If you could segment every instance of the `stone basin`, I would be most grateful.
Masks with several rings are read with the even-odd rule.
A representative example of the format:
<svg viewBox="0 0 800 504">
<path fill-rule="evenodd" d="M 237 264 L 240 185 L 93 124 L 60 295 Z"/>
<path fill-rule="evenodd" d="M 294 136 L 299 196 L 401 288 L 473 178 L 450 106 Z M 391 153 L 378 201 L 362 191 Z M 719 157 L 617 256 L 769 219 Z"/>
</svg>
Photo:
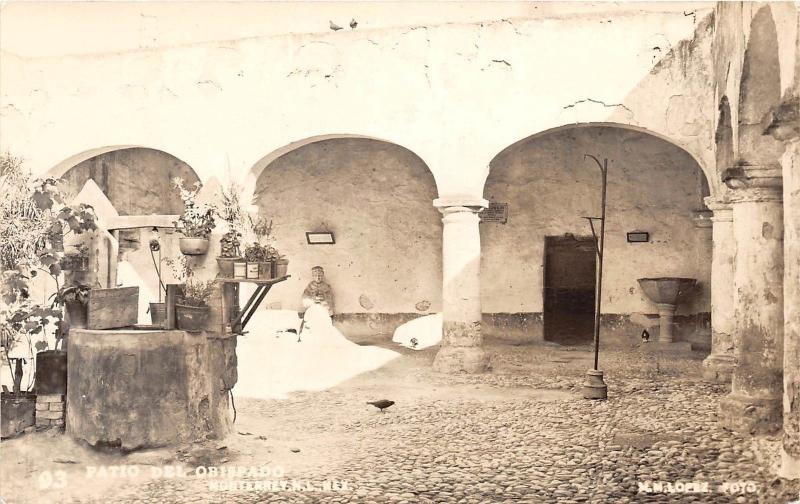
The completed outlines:
<svg viewBox="0 0 800 504">
<path fill-rule="evenodd" d="M 641 278 L 637 280 L 640 286 L 649 299 L 657 305 L 659 313 L 659 335 L 658 342 L 663 343 L 672 343 L 674 339 L 674 316 L 677 304 L 681 298 L 695 287 L 697 280 L 692 278 L 670 277 L 661 277 L 659 278 Z"/>
<path fill-rule="evenodd" d="M 676 305 L 682 296 L 689 292 L 695 287 L 697 280 L 692 278 L 670 277 L 662 277 L 658 278 L 642 278 L 638 279 L 639 285 L 650 300 L 657 304 L 667 304 Z"/>
</svg>

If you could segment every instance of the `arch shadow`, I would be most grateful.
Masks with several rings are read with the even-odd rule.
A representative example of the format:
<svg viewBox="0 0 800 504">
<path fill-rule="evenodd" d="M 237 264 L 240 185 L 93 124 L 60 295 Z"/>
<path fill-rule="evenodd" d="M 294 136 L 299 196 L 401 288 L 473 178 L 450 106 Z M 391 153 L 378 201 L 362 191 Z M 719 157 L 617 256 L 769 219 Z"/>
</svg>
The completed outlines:
<svg viewBox="0 0 800 504">
<path fill-rule="evenodd" d="M 693 160 L 704 176 L 704 183 L 708 186 L 709 196 L 714 196 L 718 190 L 718 184 L 720 181 L 719 175 L 713 172 L 703 164 L 699 158 L 675 141 L 664 135 L 642 127 L 628 124 L 612 122 L 586 122 L 584 123 L 571 123 L 547 129 L 521 139 L 511 144 L 496 154 L 489 163 L 489 169 L 483 182 L 483 189 L 485 194 L 486 184 L 491 174 L 491 169 L 492 165 L 496 159 L 505 153 L 527 142 L 566 130 L 577 129 L 606 127 L 607 128 L 615 128 L 637 132 L 657 138 L 673 146 L 683 152 Z"/>
</svg>

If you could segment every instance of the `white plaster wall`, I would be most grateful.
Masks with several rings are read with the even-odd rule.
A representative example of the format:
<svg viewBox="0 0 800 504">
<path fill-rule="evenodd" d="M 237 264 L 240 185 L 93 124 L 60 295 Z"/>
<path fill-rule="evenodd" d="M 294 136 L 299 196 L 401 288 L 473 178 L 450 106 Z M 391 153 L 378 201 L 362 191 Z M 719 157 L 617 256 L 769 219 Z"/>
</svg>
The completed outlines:
<svg viewBox="0 0 800 504">
<path fill-rule="evenodd" d="M 481 223 L 482 259 L 482 300 L 484 313 L 543 312 L 543 275 L 544 237 L 571 234 L 591 237 L 590 228 L 582 216 L 600 216 L 600 174 L 595 162 L 582 160 L 585 153 L 609 159 L 607 219 L 603 288 L 603 313 L 625 314 L 657 312 L 654 306 L 644 295 L 636 282 L 639 277 L 677 276 L 697 278 L 701 285 L 699 292 L 678 313 L 709 312 L 710 305 L 711 236 L 707 229 L 694 228 L 692 212 L 702 206 L 699 167 L 687 153 L 659 139 L 633 131 L 611 128 L 584 127 L 564 130 L 529 140 L 504 152 L 494 160 L 484 196 L 489 200 L 509 203 L 509 216 L 507 225 Z M 629 244 L 626 240 L 626 231 L 649 231 L 650 243 Z"/>
<path fill-rule="evenodd" d="M 420 156 L 434 173 L 441 194 L 480 194 L 489 162 L 501 149 L 536 132 L 576 121 L 618 120 L 671 135 L 705 165 L 713 166 L 709 142 L 714 125 L 697 122 L 697 111 L 713 118 L 713 107 L 698 108 L 694 96 L 672 103 L 668 122 L 663 111 L 650 112 L 652 94 L 632 95 L 656 62 L 681 39 L 690 36 L 709 8 L 695 7 L 696 15 L 688 16 L 678 9 L 661 11 L 632 5 L 628 8 L 599 8 L 567 16 L 553 6 L 547 16 L 476 22 L 386 27 L 305 34 L 285 33 L 172 46 L 148 42 L 142 49 L 103 51 L 101 39 L 95 52 L 70 56 L 20 57 L 4 51 L 0 76 L 0 148 L 25 156 L 34 172 L 43 173 L 69 158 L 70 167 L 105 146 L 136 145 L 163 150 L 190 164 L 204 181 L 211 176 L 242 179 L 259 159 L 292 142 L 319 134 L 344 133 L 371 136 L 404 146 Z M 658 77 L 683 90 L 686 75 L 672 72 Z M 101 20 L 75 17 L 75 30 L 92 30 Z M 684 142 L 681 134 L 684 112 L 697 139 Z M 6 14 L 4 23 L 22 23 L 24 8 Z M 154 36 L 173 27 L 146 27 Z"/>
<path fill-rule="evenodd" d="M 310 144 L 288 153 L 272 162 L 261 174 L 256 187 L 256 200 L 261 214 L 273 220 L 276 247 L 290 259 L 289 272 L 292 277 L 269 294 L 268 303 L 279 303 L 283 309 L 301 309 L 300 295 L 310 280 L 310 268 L 321 264 L 333 289 L 337 313 L 426 313 L 415 305 L 427 300 L 428 311 L 441 311 L 442 269 L 442 232 L 441 215 L 433 206 L 436 190 L 433 178 L 425 164 L 413 153 L 396 145 L 365 139 L 332 139 Z M 335 245 L 308 245 L 305 231 L 333 231 L 336 241 Z"/>
</svg>

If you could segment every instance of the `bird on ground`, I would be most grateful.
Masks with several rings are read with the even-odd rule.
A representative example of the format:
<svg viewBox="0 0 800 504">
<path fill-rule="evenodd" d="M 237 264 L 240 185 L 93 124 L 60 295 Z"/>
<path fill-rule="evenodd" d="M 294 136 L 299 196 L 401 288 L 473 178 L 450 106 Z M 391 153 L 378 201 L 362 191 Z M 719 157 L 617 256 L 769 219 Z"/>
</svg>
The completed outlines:
<svg viewBox="0 0 800 504">
<path fill-rule="evenodd" d="M 355 29 L 356 28 L 358 24 L 356 20 L 354 18 L 350 21 L 349 25 L 351 29 Z"/>
<path fill-rule="evenodd" d="M 645 329 L 641 334 L 642 342 L 646 343 L 649 341 L 650 337 L 650 336 L 649 332 Z"/>
<path fill-rule="evenodd" d="M 367 402 L 366 404 L 372 405 L 379 409 L 382 413 L 384 409 L 385 409 L 395 404 L 395 402 L 390 400 L 382 399 L 382 400 Z"/>
<path fill-rule="evenodd" d="M 342 27 L 338 25 L 331 21 L 329 21 L 329 26 L 331 30 L 336 31 L 343 29 Z"/>
</svg>

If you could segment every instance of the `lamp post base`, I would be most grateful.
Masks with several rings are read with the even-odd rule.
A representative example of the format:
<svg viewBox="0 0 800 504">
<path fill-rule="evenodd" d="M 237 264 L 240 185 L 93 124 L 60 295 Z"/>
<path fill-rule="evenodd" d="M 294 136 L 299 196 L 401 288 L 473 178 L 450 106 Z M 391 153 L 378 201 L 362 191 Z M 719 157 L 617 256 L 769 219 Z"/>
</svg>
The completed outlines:
<svg viewBox="0 0 800 504">
<path fill-rule="evenodd" d="M 603 371 L 597 370 L 587 370 L 587 377 L 582 389 L 584 399 L 603 400 L 607 399 L 607 387 L 603 379 Z"/>
</svg>

